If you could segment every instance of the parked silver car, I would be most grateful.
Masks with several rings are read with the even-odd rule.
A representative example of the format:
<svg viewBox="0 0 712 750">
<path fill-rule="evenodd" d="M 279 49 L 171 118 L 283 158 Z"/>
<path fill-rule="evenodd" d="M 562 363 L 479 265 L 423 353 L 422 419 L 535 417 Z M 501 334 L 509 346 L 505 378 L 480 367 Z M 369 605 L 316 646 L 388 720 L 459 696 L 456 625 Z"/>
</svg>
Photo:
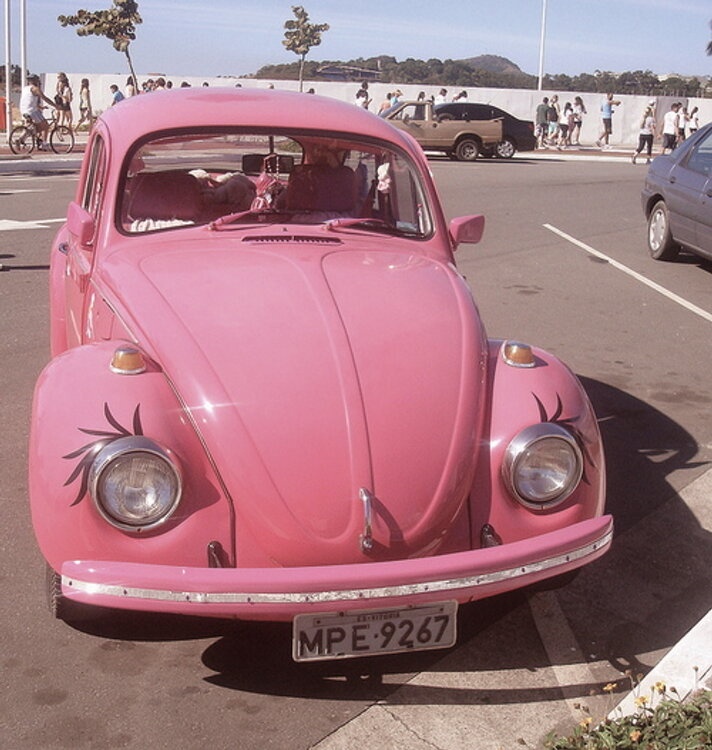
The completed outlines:
<svg viewBox="0 0 712 750">
<path fill-rule="evenodd" d="M 712 123 L 703 127 L 668 154 L 655 158 L 649 168 L 642 193 L 642 206 L 648 221 L 647 238 L 648 249 L 653 259 L 669 261 L 675 260 L 682 247 L 700 256 L 712 259 Z"/>
</svg>

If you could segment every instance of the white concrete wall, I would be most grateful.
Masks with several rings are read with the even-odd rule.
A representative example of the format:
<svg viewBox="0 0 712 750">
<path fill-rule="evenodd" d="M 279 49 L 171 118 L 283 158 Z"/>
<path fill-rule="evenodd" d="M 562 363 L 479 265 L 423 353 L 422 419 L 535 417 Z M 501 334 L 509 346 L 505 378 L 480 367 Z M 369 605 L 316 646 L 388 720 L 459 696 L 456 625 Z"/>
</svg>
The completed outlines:
<svg viewBox="0 0 712 750">
<path fill-rule="evenodd" d="M 562 107 L 568 101 L 572 102 L 577 94 L 581 96 L 589 113 L 584 119 L 581 136 L 581 144 L 594 144 L 601 130 L 600 107 L 603 95 L 594 93 L 474 88 L 465 88 L 469 100 L 493 104 L 520 118 L 533 120 L 536 107 L 543 97 L 557 93 Z M 622 102 L 615 112 L 613 119 L 613 135 L 610 142 L 613 146 L 630 147 L 637 143 L 640 119 L 650 100 L 647 96 L 615 95 Z M 75 121 L 79 118 L 79 91 L 82 78 L 89 78 L 94 112 L 102 111 L 111 105 L 110 84 L 117 84 L 123 92 L 128 74 L 67 74 L 74 93 L 73 110 Z M 193 86 L 200 86 L 206 81 L 211 87 L 220 86 L 254 88 L 268 88 L 271 84 L 277 89 L 298 90 L 298 81 L 276 81 L 236 78 L 220 78 L 184 77 L 159 74 L 139 75 L 139 83 L 160 75 L 177 87 L 185 80 Z M 372 97 L 371 111 L 375 111 L 387 93 L 399 88 L 407 99 L 415 99 L 421 90 L 428 96 L 436 94 L 441 86 L 425 86 L 418 84 L 388 84 L 371 82 L 368 87 Z M 353 82 L 304 81 L 304 92 L 313 87 L 318 94 L 352 102 L 360 85 Z M 698 106 L 700 125 L 712 121 L 712 99 L 659 97 L 657 101 L 658 124 L 661 125 L 663 114 L 674 100 L 682 101 L 689 109 Z M 55 89 L 56 74 L 45 74 L 42 78 L 45 92 L 52 98 Z M 449 97 L 463 89 L 458 87 L 448 87 Z"/>
</svg>

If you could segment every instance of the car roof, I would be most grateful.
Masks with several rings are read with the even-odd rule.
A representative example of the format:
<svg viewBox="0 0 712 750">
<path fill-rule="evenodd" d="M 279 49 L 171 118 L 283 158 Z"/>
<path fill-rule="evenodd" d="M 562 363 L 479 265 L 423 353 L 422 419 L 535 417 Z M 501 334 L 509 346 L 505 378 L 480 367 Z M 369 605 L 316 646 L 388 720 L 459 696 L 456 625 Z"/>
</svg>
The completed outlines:
<svg viewBox="0 0 712 750">
<path fill-rule="evenodd" d="M 121 152 L 146 134 L 168 130 L 224 126 L 284 129 L 345 132 L 397 143 L 403 149 L 413 152 L 411 141 L 402 133 L 374 114 L 352 104 L 320 96 L 295 92 L 221 87 L 197 87 L 141 94 L 124 100 L 102 113 L 101 119 L 110 133 L 113 147 Z"/>
</svg>

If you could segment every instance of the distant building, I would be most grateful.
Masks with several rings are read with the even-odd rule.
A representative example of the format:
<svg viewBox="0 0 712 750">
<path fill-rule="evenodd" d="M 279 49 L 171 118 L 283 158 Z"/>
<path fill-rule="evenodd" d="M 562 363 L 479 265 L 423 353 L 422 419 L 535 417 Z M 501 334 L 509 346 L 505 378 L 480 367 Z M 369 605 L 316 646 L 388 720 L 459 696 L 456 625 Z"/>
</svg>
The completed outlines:
<svg viewBox="0 0 712 750">
<path fill-rule="evenodd" d="M 373 81 L 378 80 L 380 74 L 378 70 L 354 66 L 334 64 L 329 64 L 317 68 L 317 76 L 332 81 Z"/>
</svg>

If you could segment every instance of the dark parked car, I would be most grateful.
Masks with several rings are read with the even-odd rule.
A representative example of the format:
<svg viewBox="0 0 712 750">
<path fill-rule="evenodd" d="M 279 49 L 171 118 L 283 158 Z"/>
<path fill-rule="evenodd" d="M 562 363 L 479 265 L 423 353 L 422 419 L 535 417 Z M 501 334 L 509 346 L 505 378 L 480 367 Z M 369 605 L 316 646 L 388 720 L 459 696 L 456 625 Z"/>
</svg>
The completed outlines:
<svg viewBox="0 0 712 750">
<path fill-rule="evenodd" d="M 675 259 L 682 247 L 698 255 L 712 259 L 712 123 L 702 128 L 670 153 L 655 158 L 649 167 L 641 197 L 644 211 L 648 221 L 647 241 L 649 252 L 654 259 L 670 261 Z"/>
<path fill-rule="evenodd" d="M 534 122 L 527 120 L 522 120 L 495 106 L 487 104 L 463 102 L 437 104 L 435 108 L 436 113 L 441 120 L 448 118 L 469 121 L 501 118 L 503 123 L 503 140 L 493 148 L 482 148 L 481 156 L 497 156 L 501 158 L 511 158 L 516 151 L 530 151 L 536 149 L 536 140 Z"/>
</svg>

